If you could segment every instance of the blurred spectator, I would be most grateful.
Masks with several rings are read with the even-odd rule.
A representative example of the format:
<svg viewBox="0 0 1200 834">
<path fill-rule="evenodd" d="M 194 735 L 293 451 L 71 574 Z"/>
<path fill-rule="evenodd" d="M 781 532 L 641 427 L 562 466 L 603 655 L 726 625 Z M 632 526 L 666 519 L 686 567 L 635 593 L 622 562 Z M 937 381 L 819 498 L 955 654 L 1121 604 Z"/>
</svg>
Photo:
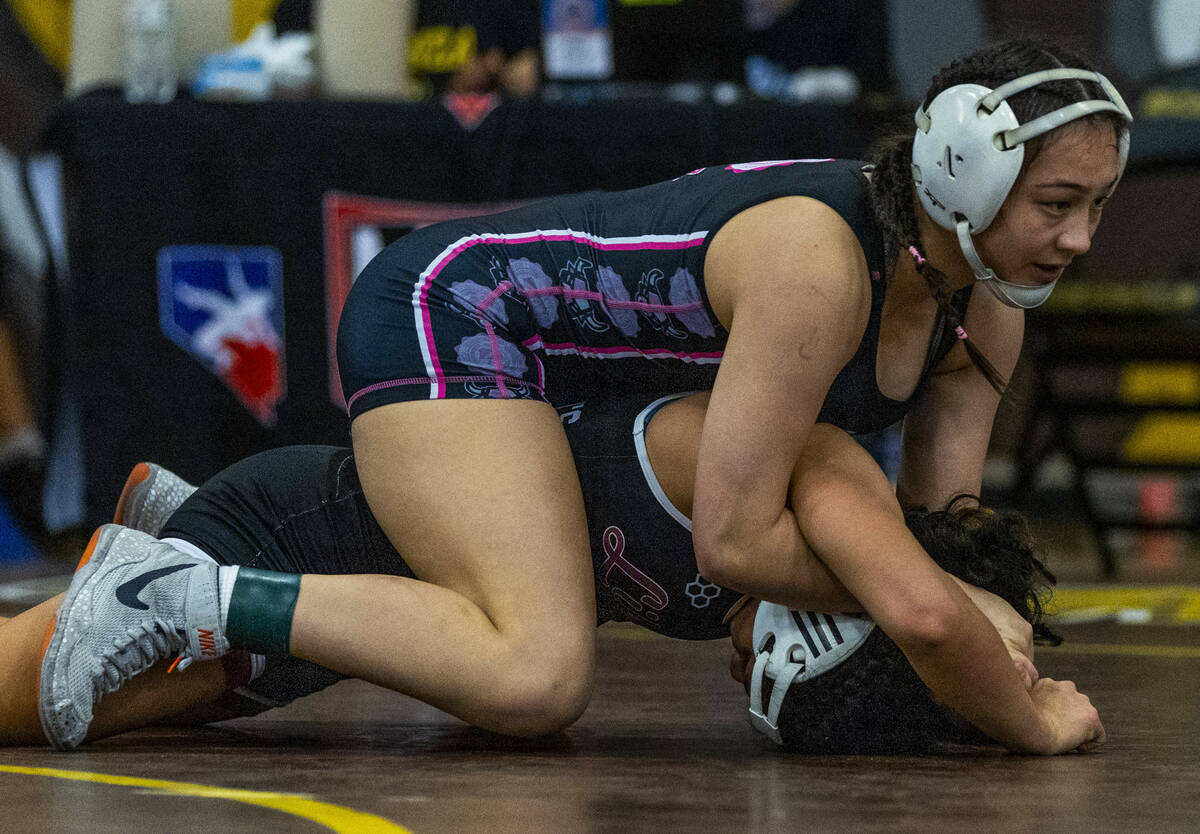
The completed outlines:
<svg viewBox="0 0 1200 834">
<path fill-rule="evenodd" d="M 766 97 L 796 102 L 850 103 L 865 95 L 889 95 L 892 91 L 888 57 L 888 25 L 886 4 L 873 0 L 843 0 L 834 4 L 823 0 L 743 0 L 747 38 L 746 81 L 753 92 Z"/>
<path fill-rule="evenodd" d="M 1112 0 L 1107 35 L 1107 57 L 1121 78 L 1136 88 L 1141 88 L 1166 75 L 1192 67 L 1200 67 L 1200 15 L 1195 0 L 1156 0 L 1144 3 L 1130 3 Z"/>
<path fill-rule="evenodd" d="M 1194 0 L 1158 0 L 1153 5 L 1152 20 L 1158 56 L 1164 69 L 1169 71 L 1200 64 L 1200 15 Z"/>
<path fill-rule="evenodd" d="M 39 239 L 24 187 L 20 156 L 32 151 L 62 91 L 61 78 L 28 38 L 11 5 L 0 3 L 0 212 L 0 392 L 0 496 L 24 532 L 38 545 L 44 545 L 47 538 L 43 513 L 46 449 L 36 416 L 38 411 L 34 394 L 41 370 L 34 360 L 40 353 L 34 347 L 40 339 L 45 310 L 42 296 L 47 260 Z"/>
<path fill-rule="evenodd" d="M 409 42 L 408 61 L 410 72 L 427 83 L 432 94 L 498 92 L 515 96 L 527 96 L 536 91 L 538 83 L 538 46 L 540 39 L 540 3 L 536 0 L 512 0 L 503 3 L 492 0 L 418 0 L 416 25 Z"/>
<path fill-rule="evenodd" d="M 54 0 L 45 0 L 44 5 L 34 6 L 26 0 L 18 6 L 11 6 L 8 0 L 0 0 L 0 141 L 12 154 L 21 155 L 33 150 L 50 115 L 62 95 L 63 86 L 60 71 L 65 66 L 66 54 L 61 47 L 51 56 L 40 51 L 31 41 L 25 26 L 39 21 L 48 27 L 60 18 L 66 21 L 66 28 L 57 32 L 61 39 L 63 31 L 69 31 L 69 4 Z M 24 10 L 23 14 L 28 17 L 35 9 L 40 16 L 29 21 L 15 13 L 17 8 Z M 41 35 L 51 41 L 51 30 L 47 29 Z M 52 11 L 61 12 L 57 17 L 46 17 Z M 54 61 L 63 60 L 63 65 L 49 63 L 52 57 Z"/>
<path fill-rule="evenodd" d="M 8 321 L 0 318 L 0 389 L 5 393 L 0 399 L 0 496 L 23 532 L 35 545 L 44 546 L 48 538 L 43 513 L 43 493 L 45 485 L 46 451 L 44 439 L 36 424 L 25 377 Z"/>
<path fill-rule="evenodd" d="M 425 85 L 428 95 L 498 92 L 513 96 L 526 96 L 536 92 L 539 80 L 538 47 L 540 40 L 540 0 L 418 0 L 416 24 L 410 37 L 407 53 L 410 74 Z M 275 21 L 279 32 L 312 28 L 312 0 L 281 0 L 275 12 Z"/>
</svg>

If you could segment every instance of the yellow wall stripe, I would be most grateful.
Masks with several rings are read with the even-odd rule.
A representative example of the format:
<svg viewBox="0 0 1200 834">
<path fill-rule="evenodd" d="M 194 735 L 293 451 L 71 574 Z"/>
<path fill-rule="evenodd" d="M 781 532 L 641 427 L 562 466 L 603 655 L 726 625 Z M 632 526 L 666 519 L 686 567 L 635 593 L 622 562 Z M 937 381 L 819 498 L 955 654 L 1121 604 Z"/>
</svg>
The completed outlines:
<svg viewBox="0 0 1200 834">
<path fill-rule="evenodd" d="M 1119 388 L 1122 401 L 1163 407 L 1168 404 L 1188 405 L 1200 402 L 1200 364 L 1192 362 L 1128 362 L 1121 366 Z"/>
<path fill-rule="evenodd" d="M 1036 652 L 1040 655 L 1043 653 L 1077 655 L 1113 655 L 1181 659 L 1200 659 L 1200 646 L 1137 645 L 1076 643 L 1072 642 L 1056 647 L 1038 647 Z"/>
<path fill-rule="evenodd" d="M 224 788 L 199 784 L 57 769 L 0 765 L 0 772 L 57 778 L 124 787 L 142 788 L 171 795 L 231 800 L 268 808 L 317 823 L 337 832 L 369 834 L 410 834 L 407 829 L 384 818 L 308 798 L 301 795 Z"/>
<path fill-rule="evenodd" d="M 1140 418 L 1122 444 L 1122 456 L 1125 461 L 1135 463 L 1186 464 L 1200 463 L 1200 414 L 1190 413 L 1154 412 Z"/>
<path fill-rule="evenodd" d="M 1149 621 L 1157 623 L 1200 624 L 1200 587 L 1192 586 L 1169 585 L 1165 586 L 1081 586 L 1056 589 L 1048 607 L 1051 615 L 1060 617 L 1065 621 L 1104 618 L 1131 611 L 1144 611 L 1150 613 Z"/>
</svg>

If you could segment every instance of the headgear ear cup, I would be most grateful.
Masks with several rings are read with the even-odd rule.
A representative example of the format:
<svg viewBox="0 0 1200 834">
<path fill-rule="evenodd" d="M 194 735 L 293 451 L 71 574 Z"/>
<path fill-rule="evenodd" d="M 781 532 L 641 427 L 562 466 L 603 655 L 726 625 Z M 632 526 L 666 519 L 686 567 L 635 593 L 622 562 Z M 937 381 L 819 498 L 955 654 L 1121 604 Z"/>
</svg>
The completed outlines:
<svg viewBox="0 0 1200 834">
<path fill-rule="evenodd" d="M 778 744 L 784 743 L 778 728 L 778 721 L 785 695 L 794 683 L 807 681 L 839 665 L 863 644 L 876 625 L 867 617 L 790 610 L 778 604 L 761 602 L 755 616 L 752 641 L 756 659 L 751 675 L 749 714 L 751 726 Z M 772 682 L 769 703 L 764 703 L 765 681 L 768 677 Z"/>
<path fill-rule="evenodd" d="M 1129 125 L 1133 117 L 1115 87 L 1101 74 L 1087 70 L 1061 68 L 1026 74 L 993 90 L 978 84 L 959 84 L 942 91 L 926 106 L 919 107 L 915 115 L 916 129 L 913 145 L 913 176 L 923 208 L 938 225 L 956 232 L 962 251 L 977 277 L 1006 305 L 1023 308 L 1036 307 L 1048 297 L 1054 285 L 1029 286 L 1003 281 L 981 261 L 970 238 L 990 225 L 1020 174 L 1026 141 L 1070 122 L 1098 112 L 1115 112 Z M 1079 100 L 1021 125 L 1005 99 L 1019 92 L 1044 83 L 1063 80 L 1084 80 L 1099 84 L 1108 98 Z M 1122 169 L 1128 152 L 1128 127 L 1118 137 Z"/>
<path fill-rule="evenodd" d="M 1005 150 L 997 149 L 992 138 L 1020 125 L 1008 102 L 1002 102 L 990 113 L 982 112 L 978 103 L 993 91 L 981 85 L 964 84 L 949 88 L 935 97 L 928 107 L 917 110 L 917 126 L 913 146 L 913 174 L 921 202 L 932 219 L 942 227 L 953 230 L 961 217 L 967 219 L 972 232 L 982 231 L 990 224 L 1019 175 L 1024 156 L 1024 144 Z"/>
</svg>

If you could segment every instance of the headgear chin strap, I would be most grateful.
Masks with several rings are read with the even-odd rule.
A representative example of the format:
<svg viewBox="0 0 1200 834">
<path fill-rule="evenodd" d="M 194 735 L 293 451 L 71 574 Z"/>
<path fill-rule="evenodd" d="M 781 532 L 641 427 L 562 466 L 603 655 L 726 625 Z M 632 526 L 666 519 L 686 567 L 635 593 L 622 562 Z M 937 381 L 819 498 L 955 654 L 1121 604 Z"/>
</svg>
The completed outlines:
<svg viewBox="0 0 1200 834">
<path fill-rule="evenodd" d="M 982 262 L 973 244 L 970 233 L 968 221 L 960 219 L 956 226 L 956 230 L 960 248 L 971 267 L 977 280 L 981 282 L 991 291 L 994 296 L 1007 306 L 1022 309 L 1032 309 L 1045 302 L 1057 284 L 1057 279 L 1049 283 L 1041 285 L 1027 285 L 1006 281 L 1000 278 Z"/>
<path fill-rule="evenodd" d="M 975 275 L 999 300 L 1009 306 L 1027 309 L 1041 305 L 1052 292 L 1055 283 L 1029 286 L 1000 280 L 981 260 L 970 238 L 988 228 L 1021 172 L 1025 142 L 1075 120 L 1100 112 L 1114 112 L 1130 125 L 1133 117 L 1116 88 L 1100 73 L 1083 69 L 1059 68 L 1030 73 L 993 89 L 977 84 L 959 84 L 946 89 L 916 111 L 912 173 L 923 208 L 938 225 L 956 232 L 960 247 Z M 1021 125 L 1006 99 L 1017 93 L 1050 81 L 1081 80 L 1097 83 L 1108 98 L 1079 100 Z M 1122 172 L 1128 155 L 1129 135 L 1128 126 L 1117 137 Z"/>
<path fill-rule="evenodd" d="M 793 683 L 810 680 L 837 666 L 861 646 L 876 625 L 867 617 L 790 610 L 778 604 L 761 602 L 756 613 L 753 632 L 753 646 L 757 656 L 751 676 L 749 714 L 751 725 L 779 745 L 783 743 L 778 727 L 778 719 L 785 695 Z M 763 704 L 764 680 L 768 676 L 773 682 L 769 704 Z"/>
</svg>

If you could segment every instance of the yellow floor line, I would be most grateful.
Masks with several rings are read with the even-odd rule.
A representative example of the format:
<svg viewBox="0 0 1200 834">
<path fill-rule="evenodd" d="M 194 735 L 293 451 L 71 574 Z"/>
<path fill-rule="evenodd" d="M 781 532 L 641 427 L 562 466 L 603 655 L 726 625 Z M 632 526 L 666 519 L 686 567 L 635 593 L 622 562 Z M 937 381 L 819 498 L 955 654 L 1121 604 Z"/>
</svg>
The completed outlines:
<svg viewBox="0 0 1200 834">
<path fill-rule="evenodd" d="M 1100 644 L 1069 642 L 1057 647 L 1038 647 L 1036 651 L 1039 656 L 1044 652 L 1054 654 L 1111 655 L 1181 659 L 1200 659 L 1200 647 L 1194 646 Z"/>
<path fill-rule="evenodd" d="M 230 800 L 268 808 L 311 821 L 337 832 L 354 832 L 364 834 L 410 834 L 407 829 L 384 818 L 308 798 L 301 795 L 224 788 L 199 784 L 57 769 L 0 765 L 0 772 L 57 778 L 125 787 L 142 788 L 165 794 Z"/>
<path fill-rule="evenodd" d="M 1056 588 L 1047 613 L 1065 623 L 1114 618 L 1127 623 L 1179 624 L 1200 624 L 1200 587 L 1175 585 L 1163 586 L 1097 586 L 1066 587 Z"/>
</svg>

